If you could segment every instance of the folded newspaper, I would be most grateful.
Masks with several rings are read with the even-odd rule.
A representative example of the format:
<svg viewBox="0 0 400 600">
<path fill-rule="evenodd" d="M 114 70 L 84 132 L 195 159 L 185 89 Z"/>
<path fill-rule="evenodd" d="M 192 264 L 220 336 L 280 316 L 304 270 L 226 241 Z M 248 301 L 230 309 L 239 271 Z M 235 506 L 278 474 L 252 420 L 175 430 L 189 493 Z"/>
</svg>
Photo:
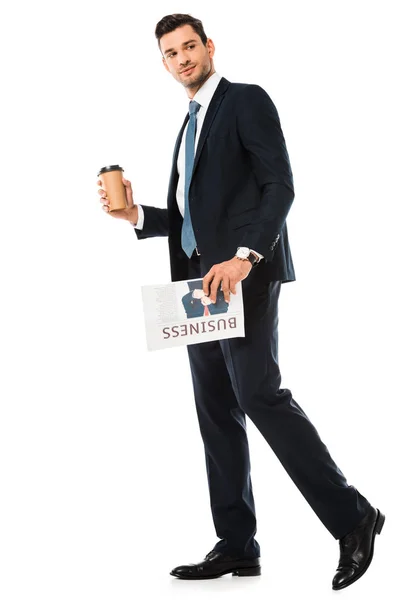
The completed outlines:
<svg viewBox="0 0 400 600">
<path fill-rule="evenodd" d="M 201 278 L 164 284 L 142 286 L 142 297 L 145 321 L 147 344 L 148 350 L 155 350 L 184 345 L 237 337 L 244 337 L 243 299 L 241 282 L 236 283 L 236 294 L 230 294 L 230 303 L 225 301 L 223 292 L 219 288 L 215 304 L 203 293 L 203 282 Z"/>
</svg>

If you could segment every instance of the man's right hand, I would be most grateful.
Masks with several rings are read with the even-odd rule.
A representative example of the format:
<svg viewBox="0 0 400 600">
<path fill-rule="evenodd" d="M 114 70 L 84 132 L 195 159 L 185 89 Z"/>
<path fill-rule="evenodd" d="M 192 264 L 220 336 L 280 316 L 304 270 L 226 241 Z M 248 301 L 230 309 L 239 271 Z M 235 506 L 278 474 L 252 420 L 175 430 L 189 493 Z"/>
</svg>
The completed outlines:
<svg viewBox="0 0 400 600">
<path fill-rule="evenodd" d="M 100 196 L 100 201 L 103 205 L 103 210 L 108 213 L 112 216 L 116 218 L 123 219 L 131 222 L 136 225 L 138 218 L 138 208 L 136 204 L 134 204 L 132 191 L 131 182 L 122 177 L 122 180 L 125 187 L 127 202 L 128 205 L 127 208 L 118 210 L 110 211 L 109 206 L 110 203 L 108 198 L 107 198 L 105 190 L 100 187 L 98 192 Z M 102 185 L 101 179 L 96 182 L 100 186 Z"/>
</svg>

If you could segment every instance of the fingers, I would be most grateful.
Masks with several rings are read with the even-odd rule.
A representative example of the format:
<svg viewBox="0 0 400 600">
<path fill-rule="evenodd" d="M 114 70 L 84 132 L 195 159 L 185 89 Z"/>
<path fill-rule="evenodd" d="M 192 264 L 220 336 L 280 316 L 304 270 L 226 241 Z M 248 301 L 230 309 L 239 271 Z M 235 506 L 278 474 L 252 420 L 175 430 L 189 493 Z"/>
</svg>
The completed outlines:
<svg viewBox="0 0 400 600">
<path fill-rule="evenodd" d="M 221 268 L 221 265 L 214 265 L 207 274 L 203 277 L 203 291 L 214 304 L 216 301 L 218 289 L 222 289 L 224 296 L 224 300 L 229 303 L 230 301 L 230 292 L 236 294 L 235 284 L 235 280 L 230 278 L 227 271 Z"/>
<path fill-rule="evenodd" d="M 211 286 L 210 300 L 214 303 L 216 302 L 216 298 L 218 290 L 220 289 L 223 291 L 224 297 L 225 302 L 230 303 L 230 281 L 229 277 L 225 275 L 222 280 L 220 287 L 218 281 L 221 281 L 221 277 L 215 277 Z"/>
<path fill-rule="evenodd" d="M 210 289 L 210 296 L 209 294 L 210 299 L 214 304 L 216 301 L 217 292 L 220 286 L 222 279 L 221 275 L 215 275 L 212 281 Z"/>
<path fill-rule="evenodd" d="M 209 293 L 209 285 L 212 280 L 214 276 L 214 267 L 204 276 L 203 281 L 203 290 L 206 296 L 207 295 L 208 297 Z"/>
<path fill-rule="evenodd" d="M 221 288 L 221 289 L 223 292 L 224 296 L 224 300 L 228 303 L 230 302 L 230 282 L 229 277 L 225 276 L 222 281 Z"/>
<path fill-rule="evenodd" d="M 98 191 L 98 193 L 100 196 L 100 201 L 103 205 L 102 207 L 105 212 L 109 212 L 109 201 L 106 196 L 106 193 L 104 189 L 100 188 Z M 99 180 L 98 180 L 97 184 L 101 186 L 102 182 Z"/>
</svg>

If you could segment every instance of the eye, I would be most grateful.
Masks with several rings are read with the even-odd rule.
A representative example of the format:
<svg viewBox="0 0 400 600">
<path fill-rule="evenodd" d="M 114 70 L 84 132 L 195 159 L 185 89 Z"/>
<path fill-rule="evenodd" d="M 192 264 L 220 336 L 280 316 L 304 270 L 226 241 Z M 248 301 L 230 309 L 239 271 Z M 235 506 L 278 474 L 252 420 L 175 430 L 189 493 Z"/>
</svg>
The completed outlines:
<svg viewBox="0 0 400 600">
<path fill-rule="evenodd" d="M 177 52 L 172 52 L 167 55 L 167 58 L 169 58 L 175 55 L 176 53 Z M 195 44 L 190 44 L 192 45 L 188 45 L 187 48 L 193 48 L 197 45 Z"/>
</svg>

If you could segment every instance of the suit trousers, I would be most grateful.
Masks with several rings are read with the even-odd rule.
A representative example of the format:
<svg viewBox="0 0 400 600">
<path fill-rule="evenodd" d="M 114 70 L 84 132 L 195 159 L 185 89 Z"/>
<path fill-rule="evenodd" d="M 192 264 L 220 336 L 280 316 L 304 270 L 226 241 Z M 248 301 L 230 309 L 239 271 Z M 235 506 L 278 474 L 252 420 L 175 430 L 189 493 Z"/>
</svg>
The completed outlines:
<svg viewBox="0 0 400 600">
<path fill-rule="evenodd" d="M 314 426 L 287 388 L 280 388 L 281 376 L 278 361 L 278 301 L 282 281 L 265 282 L 258 274 L 256 265 L 242 283 L 245 325 L 245 337 L 241 337 L 187 345 L 193 384 L 195 403 L 200 431 L 204 445 L 211 509 L 216 533 L 220 540 L 213 548 L 227 554 L 243 557 L 260 557 L 260 547 L 256 539 L 256 516 L 250 472 L 251 468 L 246 427 L 246 415 L 250 418 L 267 442 L 307 502 L 334 538 L 339 539 L 357 526 L 372 505 L 354 486 L 348 484 L 345 477 L 333 460 Z M 189 279 L 203 277 L 206 273 L 201 257 L 195 256 L 190 259 Z"/>
</svg>

